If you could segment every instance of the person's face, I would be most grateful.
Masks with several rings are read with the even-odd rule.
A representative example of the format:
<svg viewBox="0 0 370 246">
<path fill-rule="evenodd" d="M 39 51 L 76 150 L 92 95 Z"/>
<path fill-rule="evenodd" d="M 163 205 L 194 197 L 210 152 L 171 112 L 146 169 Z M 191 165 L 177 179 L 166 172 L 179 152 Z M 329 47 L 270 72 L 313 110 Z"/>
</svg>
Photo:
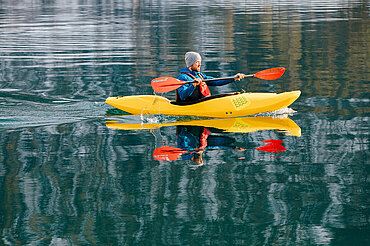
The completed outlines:
<svg viewBox="0 0 370 246">
<path fill-rule="evenodd" d="M 193 71 L 200 72 L 201 65 L 201 61 L 199 60 L 197 61 L 191 66 L 191 70 Z"/>
<path fill-rule="evenodd" d="M 200 165 L 203 165 L 203 161 L 202 156 L 203 151 L 197 151 L 195 155 L 191 158 L 191 160 Z"/>
</svg>

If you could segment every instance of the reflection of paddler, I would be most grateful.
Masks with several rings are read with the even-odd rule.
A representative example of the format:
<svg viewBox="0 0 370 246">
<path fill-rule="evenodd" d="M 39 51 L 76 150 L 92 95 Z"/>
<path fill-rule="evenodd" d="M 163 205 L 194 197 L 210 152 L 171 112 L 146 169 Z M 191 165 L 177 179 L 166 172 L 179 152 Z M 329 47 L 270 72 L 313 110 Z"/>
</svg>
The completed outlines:
<svg viewBox="0 0 370 246">
<path fill-rule="evenodd" d="M 199 126 L 176 126 L 176 131 L 178 147 L 184 149 L 188 150 L 203 149 L 207 146 L 207 139 L 210 134 L 210 132 L 207 128 Z"/>
<path fill-rule="evenodd" d="M 179 148 L 184 149 L 189 152 L 182 154 L 182 159 L 187 160 L 191 160 L 199 164 L 203 164 L 202 154 L 207 146 L 207 139 L 211 132 L 207 128 L 198 126 L 177 126 L 176 131 L 177 129 L 177 143 Z"/>
<path fill-rule="evenodd" d="M 236 140 L 230 137 L 218 135 L 215 136 L 211 135 L 211 131 L 205 127 L 197 126 L 177 126 L 177 138 L 178 148 L 187 150 L 187 153 L 182 153 L 182 159 L 187 160 L 191 160 L 199 164 L 203 164 L 202 153 L 207 149 L 233 149 L 244 150 L 243 148 L 236 147 L 231 144 Z"/>
</svg>

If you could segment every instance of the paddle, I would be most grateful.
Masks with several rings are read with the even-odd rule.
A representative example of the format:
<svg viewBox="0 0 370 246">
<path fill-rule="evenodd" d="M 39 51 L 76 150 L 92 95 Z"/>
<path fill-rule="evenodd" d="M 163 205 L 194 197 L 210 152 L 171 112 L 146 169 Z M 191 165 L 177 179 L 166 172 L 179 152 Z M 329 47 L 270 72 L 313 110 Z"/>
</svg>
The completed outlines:
<svg viewBox="0 0 370 246">
<path fill-rule="evenodd" d="M 181 81 L 175 78 L 169 77 L 161 77 L 154 79 L 151 81 L 151 85 L 154 90 L 155 91 L 159 93 L 163 93 L 171 91 L 176 89 L 185 84 L 189 83 L 193 83 L 195 81 Z M 268 69 L 258 72 L 255 74 L 246 75 L 245 77 L 254 77 L 265 80 L 273 80 L 277 79 L 281 77 L 285 71 L 285 68 L 281 67 L 277 67 L 279 68 L 274 68 Z M 205 82 L 211 81 L 222 80 L 234 79 L 236 77 L 227 77 L 223 78 L 218 78 L 202 80 Z"/>
<path fill-rule="evenodd" d="M 281 152 L 288 150 L 282 145 L 280 145 L 284 142 L 282 140 L 270 139 L 268 140 L 264 140 L 261 142 L 266 143 L 267 143 L 267 145 L 257 148 L 257 150 L 262 151 L 276 153 L 280 151 Z"/>
<path fill-rule="evenodd" d="M 187 153 L 187 151 L 182 149 L 168 146 L 163 146 L 159 148 L 154 149 L 153 156 L 155 160 L 164 161 L 170 161 L 177 160 L 182 154 Z"/>
</svg>

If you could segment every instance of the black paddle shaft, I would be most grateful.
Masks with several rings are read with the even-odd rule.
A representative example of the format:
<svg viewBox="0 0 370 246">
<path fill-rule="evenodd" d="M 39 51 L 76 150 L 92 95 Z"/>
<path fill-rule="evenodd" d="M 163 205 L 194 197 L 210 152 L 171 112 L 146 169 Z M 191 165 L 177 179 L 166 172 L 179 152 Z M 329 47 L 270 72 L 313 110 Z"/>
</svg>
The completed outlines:
<svg viewBox="0 0 370 246">
<path fill-rule="evenodd" d="M 207 79 L 201 81 L 205 82 L 213 81 L 222 80 L 235 79 L 234 75 L 233 77 L 229 77 L 219 78 Z M 249 75 L 244 76 L 246 77 L 252 77 L 255 75 L 253 74 Z M 192 81 L 185 82 L 187 83 L 185 84 L 189 83 L 193 83 L 196 81 L 194 80 Z"/>
</svg>

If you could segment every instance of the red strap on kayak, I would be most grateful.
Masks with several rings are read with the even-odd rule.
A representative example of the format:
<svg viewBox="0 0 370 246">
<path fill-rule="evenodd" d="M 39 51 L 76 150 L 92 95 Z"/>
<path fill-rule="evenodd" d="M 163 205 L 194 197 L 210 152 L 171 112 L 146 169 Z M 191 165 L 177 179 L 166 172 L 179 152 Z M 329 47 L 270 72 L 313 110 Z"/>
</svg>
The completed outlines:
<svg viewBox="0 0 370 246">
<path fill-rule="evenodd" d="M 200 90 L 202 94 L 202 95 L 206 97 L 211 96 L 210 90 L 209 89 L 206 83 L 201 83 L 200 86 Z M 196 78 L 195 76 L 187 72 L 182 72 L 182 74 L 186 74 L 194 79 Z M 203 78 L 201 74 L 198 74 L 201 79 L 203 80 Z"/>
</svg>

